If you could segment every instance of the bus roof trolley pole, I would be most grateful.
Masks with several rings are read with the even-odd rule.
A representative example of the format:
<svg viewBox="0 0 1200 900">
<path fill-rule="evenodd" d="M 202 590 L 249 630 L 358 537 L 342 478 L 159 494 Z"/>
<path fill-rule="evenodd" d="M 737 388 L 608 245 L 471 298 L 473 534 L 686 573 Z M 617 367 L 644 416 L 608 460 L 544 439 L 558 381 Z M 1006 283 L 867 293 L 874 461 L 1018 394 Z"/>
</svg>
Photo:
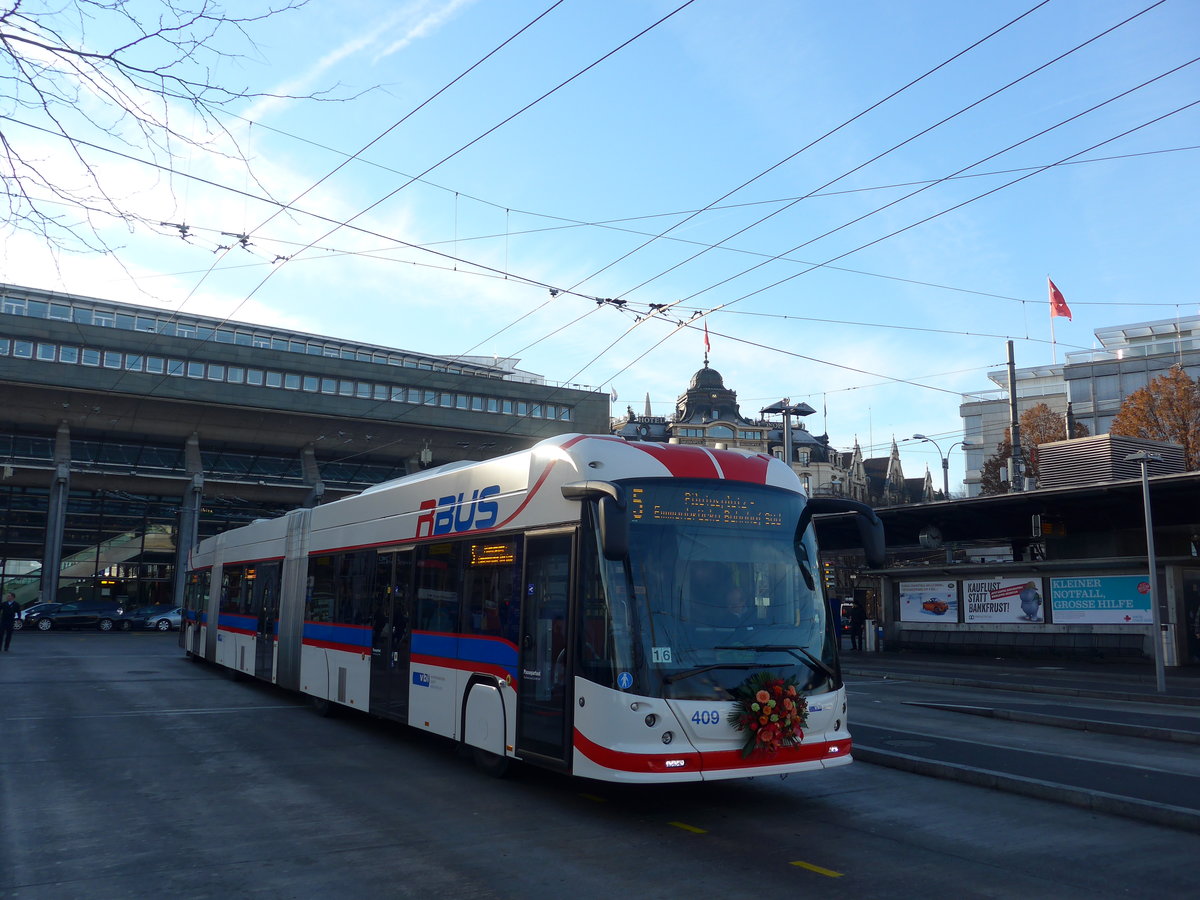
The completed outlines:
<svg viewBox="0 0 1200 900">
<path fill-rule="evenodd" d="M 598 500 L 598 523 L 603 554 L 606 559 L 616 561 L 627 557 L 629 550 L 629 531 L 624 490 L 618 485 L 607 481 L 590 480 L 581 482 L 575 482 L 562 485 L 561 490 L 564 499 L 581 501 L 594 499 Z"/>
<path fill-rule="evenodd" d="M 875 568 L 884 567 L 886 559 L 884 531 L 882 522 L 871 507 L 858 501 L 842 498 L 816 497 L 808 500 L 802 514 L 801 523 L 802 527 L 797 529 L 797 534 L 802 534 L 812 516 L 816 514 L 831 514 L 852 512 L 856 514 L 856 521 L 868 566 Z"/>
</svg>

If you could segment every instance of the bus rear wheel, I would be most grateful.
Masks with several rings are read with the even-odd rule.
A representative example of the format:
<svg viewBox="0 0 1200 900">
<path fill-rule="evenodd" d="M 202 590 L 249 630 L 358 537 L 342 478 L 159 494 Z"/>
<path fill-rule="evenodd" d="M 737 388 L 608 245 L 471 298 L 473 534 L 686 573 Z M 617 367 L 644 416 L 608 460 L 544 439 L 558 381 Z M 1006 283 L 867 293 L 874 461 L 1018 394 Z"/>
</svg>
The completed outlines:
<svg viewBox="0 0 1200 900">
<path fill-rule="evenodd" d="M 491 777 L 502 778 L 507 774 L 511 761 L 509 757 L 500 755 L 478 748 L 473 748 L 473 760 L 476 767 Z"/>
<path fill-rule="evenodd" d="M 333 715 L 335 710 L 335 705 L 330 701 L 326 699 L 314 696 L 311 699 L 312 710 L 320 717 L 329 717 Z"/>
</svg>

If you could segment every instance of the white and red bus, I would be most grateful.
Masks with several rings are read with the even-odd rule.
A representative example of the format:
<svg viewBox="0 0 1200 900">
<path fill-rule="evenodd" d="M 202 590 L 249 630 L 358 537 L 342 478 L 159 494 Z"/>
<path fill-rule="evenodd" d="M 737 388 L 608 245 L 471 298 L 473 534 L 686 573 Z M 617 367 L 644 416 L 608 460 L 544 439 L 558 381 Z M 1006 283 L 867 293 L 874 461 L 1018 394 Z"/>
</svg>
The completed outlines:
<svg viewBox="0 0 1200 900">
<path fill-rule="evenodd" d="M 850 762 L 850 741 L 836 639 L 819 577 L 812 513 L 856 511 L 871 561 L 880 565 L 883 546 L 880 522 L 868 508 L 852 501 L 808 498 L 788 465 L 766 454 L 636 442 L 609 436 L 566 435 L 544 441 L 528 450 L 483 462 L 449 464 L 370 488 L 358 495 L 249 525 L 203 540 L 193 554 L 187 579 L 182 645 L 189 655 L 307 694 L 323 713 L 342 706 L 406 723 L 472 747 L 479 765 L 499 772 L 514 759 L 613 782 L 695 781 L 823 769 Z M 794 688 L 807 705 L 807 725 L 776 749 L 756 748 L 731 720 L 740 691 L 765 674 Z"/>
</svg>

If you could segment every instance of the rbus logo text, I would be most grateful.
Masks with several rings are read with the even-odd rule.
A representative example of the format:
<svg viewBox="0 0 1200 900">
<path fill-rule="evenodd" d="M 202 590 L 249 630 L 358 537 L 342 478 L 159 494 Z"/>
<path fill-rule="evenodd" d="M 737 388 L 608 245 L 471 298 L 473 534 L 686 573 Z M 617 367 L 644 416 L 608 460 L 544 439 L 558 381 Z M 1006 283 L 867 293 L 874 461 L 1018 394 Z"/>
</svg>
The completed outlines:
<svg viewBox="0 0 1200 900">
<path fill-rule="evenodd" d="M 415 537 L 420 538 L 489 528 L 495 526 L 498 516 L 498 505 L 496 501 L 486 499 L 500 493 L 500 485 L 493 485 L 472 492 L 470 499 L 466 501 L 463 492 L 457 495 L 422 501 L 419 507 L 424 512 L 418 516 Z"/>
</svg>

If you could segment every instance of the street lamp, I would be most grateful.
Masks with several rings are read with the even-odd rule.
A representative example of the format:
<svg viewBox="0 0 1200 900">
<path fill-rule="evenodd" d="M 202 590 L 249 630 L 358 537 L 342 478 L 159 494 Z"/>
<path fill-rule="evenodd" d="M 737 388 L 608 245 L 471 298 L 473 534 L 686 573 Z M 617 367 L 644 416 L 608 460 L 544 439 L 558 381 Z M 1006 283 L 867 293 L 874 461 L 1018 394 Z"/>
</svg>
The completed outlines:
<svg viewBox="0 0 1200 900">
<path fill-rule="evenodd" d="M 961 445 L 964 450 L 973 449 L 977 446 L 968 440 L 958 441 L 950 445 L 945 455 L 943 455 L 940 446 L 937 441 L 922 434 L 914 434 L 911 438 L 923 441 L 933 443 L 941 460 L 943 473 L 944 491 L 944 499 L 949 500 L 949 451 L 951 451 L 957 446 Z"/>
<path fill-rule="evenodd" d="M 791 404 L 788 398 L 784 399 L 760 410 L 760 415 L 769 413 L 783 415 L 783 433 L 784 455 L 787 463 L 790 468 L 793 462 L 792 451 L 791 415 L 806 416 L 816 412 L 812 407 L 805 403 Z"/>
<path fill-rule="evenodd" d="M 1125 460 L 1140 463 L 1141 473 L 1149 575 L 1149 598 L 1151 607 L 1154 656 L 1157 692 L 1166 693 L 1162 638 L 1162 629 L 1157 598 L 1157 570 L 1152 520 L 1148 472 L 1148 463 L 1153 462 L 1163 463 L 1163 458 L 1160 454 L 1142 451 L 1126 455 Z"/>
</svg>

